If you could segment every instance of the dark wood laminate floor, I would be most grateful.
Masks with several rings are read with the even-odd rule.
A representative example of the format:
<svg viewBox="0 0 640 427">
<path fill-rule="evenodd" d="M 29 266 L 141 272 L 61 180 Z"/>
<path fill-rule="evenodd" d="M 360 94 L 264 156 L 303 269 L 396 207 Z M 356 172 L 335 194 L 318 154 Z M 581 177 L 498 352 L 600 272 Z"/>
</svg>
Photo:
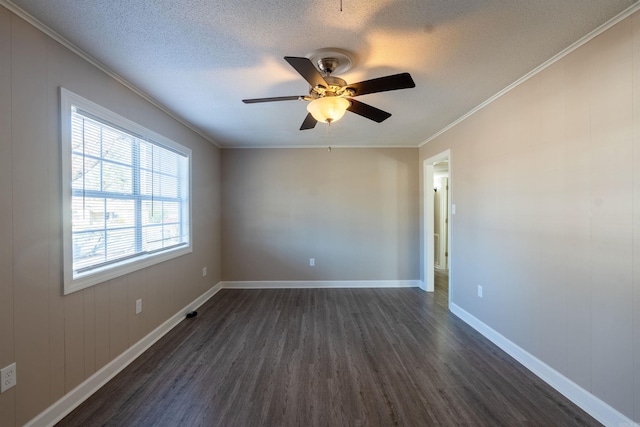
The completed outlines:
<svg viewBox="0 0 640 427">
<path fill-rule="evenodd" d="M 61 426 L 398 426 L 579 426 L 598 425 L 595 421 L 449 312 L 436 285 L 436 294 L 427 294 L 415 288 L 379 289 L 222 290 L 200 309 L 197 318 L 184 321 L 61 422 Z"/>
<path fill-rule="evenodd" d="M 448 309 L 449 283 L 448 270 L 434 269 L 434 292 L 433 297 L 436 303 L 445 309 Z"/>
</svg>

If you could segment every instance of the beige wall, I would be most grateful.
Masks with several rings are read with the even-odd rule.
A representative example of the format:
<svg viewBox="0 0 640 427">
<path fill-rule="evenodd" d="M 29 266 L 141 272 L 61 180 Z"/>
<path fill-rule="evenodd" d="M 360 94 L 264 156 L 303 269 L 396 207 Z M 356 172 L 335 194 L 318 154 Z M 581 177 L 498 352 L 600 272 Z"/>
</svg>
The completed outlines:
<svg viewBox="0 0 640 427">
<path fill-rule="evenodd" d="M 451 196 L 458 212 L 452 216 L 451 269 L 453 302 L 630 418 L 640 422 L 640 14 L 636 13 L 419 149 L 421 161 L 451 148 Z M 484 298 L 477 298 L 477 285 L 484 285 Z"/>
<path fill-rule="evenodd" d="M 419 225 L 417 148 L 395 149 L 334 149 L 330 152 L 326 149 L 222 149 L 222 197 L 223 281 L 281 280 L 419 280 Z M 309 267 L 309 258 L 315 258 L 316 267 Z"/>
<path fill-rule="evenodd" d="M 636 14 L 510 92 L 418 150 L 409 149 L 324 149 L 220 150 L 0 6 L 0 367 L 18 362 L 18 387 L 0 395 L 1 425 L 23 425 L 184 306 L 220 280 L 406 280 L 419 279 L 419 202 L 422 160 L 451 148 L 451 197 L 458 211 L 451 218 L 452 301 L 537 357 L 634 420 L 640 421 L 640 16 Z M 59 120 L 59 85 L 193 149 L 194 252 L 189 255 L 62 297 Z M 144 313 L 134 316 L 134 300 L 144 298 Z M 476 285 L 484 285 L 484 299 L 477 298 Z M 308 267 L 309 257 L 316 258 L 316 267 Z M 208 277 L 200 277 L 203 266 L 208 266 Z"/>
<path fill-rule="evenodd" d="M 0 424 L 4 426 L 23 425 L 220 280 L 219 150 L 200 137 L 19 18 L 0 6 L 0 368 L 16 361 L 18 386 L 0 395 Z M 193 150 L 193 253 L 66 296 L 62 297 L 61 191 L 59 135 L 59 86 L 63 86 Z M 137 317 L 134 313 L 135 301 L 142 297 L 144 311 Z M 202 279 L 201 268 L 208 266 L 208 276 Z"/>
</svg>

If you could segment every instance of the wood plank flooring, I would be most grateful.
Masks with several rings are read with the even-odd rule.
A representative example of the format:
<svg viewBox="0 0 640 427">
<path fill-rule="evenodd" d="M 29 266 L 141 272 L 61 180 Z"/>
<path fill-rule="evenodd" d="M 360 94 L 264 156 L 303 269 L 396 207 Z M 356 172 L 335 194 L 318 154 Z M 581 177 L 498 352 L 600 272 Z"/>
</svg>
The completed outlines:
<svg viewBox="0 0 640 427">
<path fill-rule="evenodd" d="M 60 426 L 367 426 L 590 426 L 598 423 L 448 311 L 442 293 L 428 294 L 414 288 L 395 289 L 299 289 L 277 290 L 222 290 L 200 309 L 197 318 L 185 320 L 104 387 L 59 423 Z"/>
<path fill-rule="evenodd" d="M 434 269 L 434 290 L 433 297 L 436 303 L 442 307 L 446 310 L 448 310 L 449 287 L 448 280 L 448 270 Z"/>
</svg>

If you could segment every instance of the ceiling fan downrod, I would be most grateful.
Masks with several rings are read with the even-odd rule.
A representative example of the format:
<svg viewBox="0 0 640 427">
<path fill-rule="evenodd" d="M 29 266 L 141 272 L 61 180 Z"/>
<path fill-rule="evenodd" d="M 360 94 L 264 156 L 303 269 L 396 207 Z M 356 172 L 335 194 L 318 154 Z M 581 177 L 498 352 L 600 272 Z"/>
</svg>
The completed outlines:
<svg viewBox="0 0 640 427">
<path fill-rule="evenodd" d="M 329 58 L 322 58 L 317 61 L 318 68 L 324 73 L 326 77 L 330 76 L 337 67 L 339 63 L 338 58 L 327 57 Z"/>
</svg>

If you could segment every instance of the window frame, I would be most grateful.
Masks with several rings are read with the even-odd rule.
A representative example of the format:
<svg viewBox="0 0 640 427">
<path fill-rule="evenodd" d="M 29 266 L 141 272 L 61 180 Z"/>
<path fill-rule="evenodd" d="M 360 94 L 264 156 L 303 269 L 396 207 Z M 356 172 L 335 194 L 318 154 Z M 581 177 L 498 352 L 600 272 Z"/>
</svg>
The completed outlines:
<svg viewBox="0 0 640 427">
<path fill-rule="evenodd" d="M 162 262 L 191 253 L 193 237 L 192 228 L 192 153 L 190 149 L 158 134 L 140 125 L 70 91 L 60 86 L 61 124 L 61 152 L 62 200 L 63 286 L 63 296 Z M 74 275 L 73 264 L 73 233 L 72 204 L 73 197 L 72 166 L 72 106 L 87 112 L 103 121 L 114 125 L 130 132 L 135 136 L 159 146 L 164 146 L 187 158 L 187 171 L 185 175 L 188 182 L 185 186 L 188 192 L 186 199 L 186 207 L 189 215 L 183 215 L 183 226 L 188 229 L 188 240 L 187 244 L 125 259 L 99 267 Z"/>
</svg>

